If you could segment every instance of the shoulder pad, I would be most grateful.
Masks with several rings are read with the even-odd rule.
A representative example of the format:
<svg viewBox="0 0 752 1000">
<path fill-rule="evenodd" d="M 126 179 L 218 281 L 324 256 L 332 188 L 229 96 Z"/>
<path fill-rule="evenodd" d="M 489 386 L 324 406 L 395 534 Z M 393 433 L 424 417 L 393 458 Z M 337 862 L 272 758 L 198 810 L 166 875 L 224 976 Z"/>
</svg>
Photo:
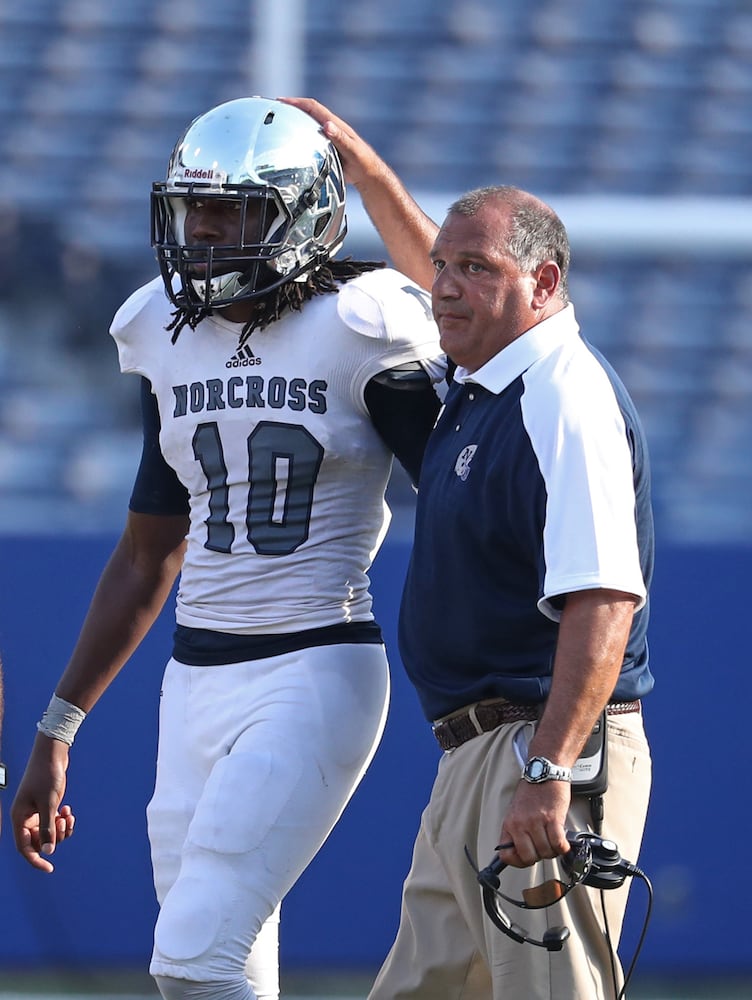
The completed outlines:
<svg viewBox="0 0 752 1000">
<path fill-rule="evenodd" d="M 397 336 L 397 332 L 408 324 L 419 330 L 433 323 L 430 293 L 423 289 L 395 270 L 387 268 L 362 274 L 343 285 L 338 294 L 337 307 L 338 315 L 349 328 L 362 335 L 392 341 Z"/>
<path fill-rule="evenodd" d="M 138 289 L 130 295 L 117 311 L 112 321 L 110 328 L 111 335 L 115 337 L 132 323 L 137 317 L 154 303 L 161 307 L 166 317 L 169 317 L 169 301 L 166 295 L 161 277 L 153 280 Z"/>
<path fill-rule="evenodd" d="M 165 333 L 164 338 L 154 335 L 161 330 L 165 331 L 171 320 L 171 307 L 160 278 L 141 287 L 126 300 L 115 315 L 109 331 L 117 346 L 121 371 L 139 373 L 150 378 L 151 363 L 164 342 L 169 343 L 169 334 Z"/>
</svg>

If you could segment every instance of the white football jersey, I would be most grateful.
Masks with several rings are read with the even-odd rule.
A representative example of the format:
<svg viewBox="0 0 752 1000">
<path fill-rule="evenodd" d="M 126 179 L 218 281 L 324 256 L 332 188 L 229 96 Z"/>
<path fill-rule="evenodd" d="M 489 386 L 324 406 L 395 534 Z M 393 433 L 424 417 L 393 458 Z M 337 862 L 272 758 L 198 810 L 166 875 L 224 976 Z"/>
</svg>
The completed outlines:
<svg viewBox="0 0 752 1000">
<path fill-rule="evenodd" d="M 372 425 L 364 401 L 364 386 L 378 372 L 415 360 L 428 362 L 441 356 L 429 295 L 393 269 L 365 273 L 342 286 L 339 292 L 315 297 L 298 312 L 289 312 L 238 348 L 240 326 L 215 315 L 182 330 L 174 345 L 167 329 L 173 309 L 158 278 L 135 292 L 117 312 L 110 331 L 117 343 L 121 369 L 148 378 L 157 399 L 161 421 L 160 450 L 190 493 L 190 529 L 177 600 L 176 622 L 185 626 L 241 634 L 277 634 L 372 618 L 367 571 L 389 524 L 384 496 L 393 457 Z"/>
</svg>

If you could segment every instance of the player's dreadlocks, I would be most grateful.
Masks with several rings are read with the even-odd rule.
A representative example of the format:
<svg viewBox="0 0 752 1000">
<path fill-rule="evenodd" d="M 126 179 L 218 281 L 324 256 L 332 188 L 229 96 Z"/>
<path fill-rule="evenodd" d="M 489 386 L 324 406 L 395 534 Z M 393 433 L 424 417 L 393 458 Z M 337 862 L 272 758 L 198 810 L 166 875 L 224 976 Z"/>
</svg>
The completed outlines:
<svg viewBox="0 0 752 1000">
<path fill-rule="evenodd" d="M 330 260 L 307 274 L 305 281 L 292 280 L 283 284 L 268 294 L 255 300 L 254 316 L 243 326 L 239 340 L 239 346 L 243 346 L 257 328 L 261 330 L 277 320 L 288 310 L 299 311 L 305 303 L 315 296 L 336 292 L 340 286 L 358 275 L 384 267 L 386 262 L 368 261 L 358 261 L 348 257 L 341 260 Z M 186 325 L 193 329 L 212 312 L 211 308 L 186 303 L 174 310 L 172 322 L 165 328 L 172 333 L 171 343 L 175 343 L 180 333 Z"/>
</svg>

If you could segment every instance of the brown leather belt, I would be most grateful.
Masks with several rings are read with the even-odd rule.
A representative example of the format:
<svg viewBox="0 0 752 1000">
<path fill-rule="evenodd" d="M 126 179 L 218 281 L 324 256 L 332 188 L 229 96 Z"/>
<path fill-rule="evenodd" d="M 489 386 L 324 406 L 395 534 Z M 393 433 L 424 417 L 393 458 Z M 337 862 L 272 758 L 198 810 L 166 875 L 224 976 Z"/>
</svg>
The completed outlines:
<svg viewBox="0 0 752 1000">
<path fill-rule="evenodd" d="M 539 703 L 513 703 L 503 699 L 493 699 L 474 704 L 433 723 L 433 732 L 442 750 L 453 750 L 477 735 L 491 731 L 502 724 L 524 721 L 537 721 L 544 706 Z M 607 715 L 617 715 L 641 712 L 641 704 L 638 700 L 627 702 L 612 702 L 607 705 Z"/>
</svg>

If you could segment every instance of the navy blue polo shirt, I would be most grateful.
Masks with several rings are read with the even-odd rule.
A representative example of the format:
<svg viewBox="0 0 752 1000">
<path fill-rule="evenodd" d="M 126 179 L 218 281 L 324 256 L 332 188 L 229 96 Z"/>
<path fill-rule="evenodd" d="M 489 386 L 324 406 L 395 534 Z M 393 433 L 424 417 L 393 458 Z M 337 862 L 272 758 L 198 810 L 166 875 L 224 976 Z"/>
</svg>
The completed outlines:
<svg viewBox="0 0 752 1000">
<path fill-rule="evenodd" d="M 611 700 L 626 701 L 641 697 L 652 688 L 646 636 L 654 541 L 647 448 L 640 421 L 626 390 L 606 361 L 581 337 L 571 305 L 518 338 L 472 375 L 459 368 L 425 453 L 419 484 L 414 544 L 403 595 L 399 627 L 400 654 L 429 721 L 481 699 L 500 696 L 519 702 L 542 702 L 549 690 L 563 594 L 585 589 L 606 588 L 633 594 L 639 598 L 620 678 Z"/>
</svg>

